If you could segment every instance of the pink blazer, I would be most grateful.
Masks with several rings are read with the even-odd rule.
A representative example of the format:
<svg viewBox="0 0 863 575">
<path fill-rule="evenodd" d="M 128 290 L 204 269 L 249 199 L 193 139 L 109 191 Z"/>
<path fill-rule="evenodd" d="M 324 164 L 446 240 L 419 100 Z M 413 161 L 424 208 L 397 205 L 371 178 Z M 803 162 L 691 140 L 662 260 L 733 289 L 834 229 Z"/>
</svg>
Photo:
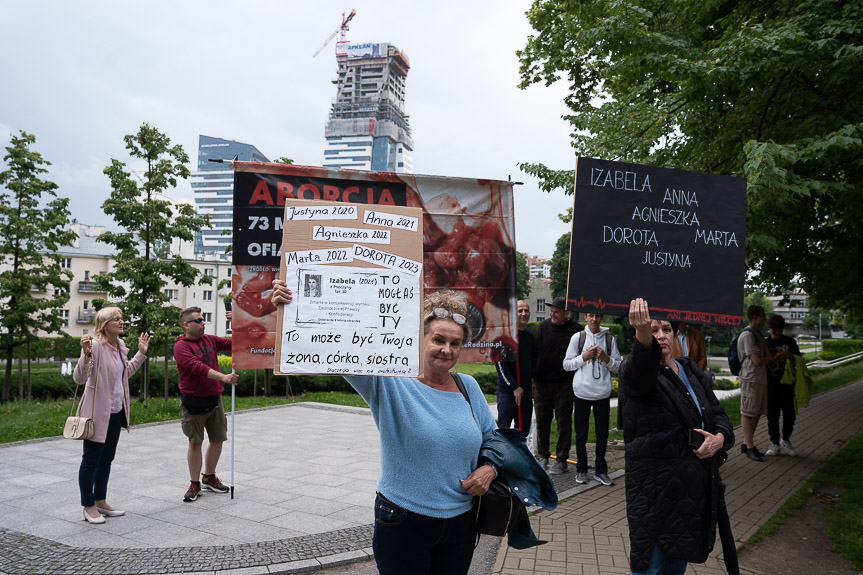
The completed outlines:
<svg viewBox="0 0 863 575">
<path fill-rule="evenodd" d="M 90 441 L 104 444 L 111 411 L 111 401 L 113 386 L 117 376 L 118 364 L 112 354 L 117 352 L 112 348 L 93 337 L 90 358 L 86 357 L 83 350 L 73 373 L 73 379 L 78 384 L 84 384 L 84 390 L 77 411 L 78 417 L 91 417 L 94 422 L 94 435 Z M 129 350 L 121 338 L 117 344 L 125 364 L 122 376 L 124 395 L 125 421 L 123 425 L 129 431 L 130 417 L 129 377 L 136 372 L 147 357 L 138 351 L 131 361 L 127 360 Z M 98 386 L 94 402 L 93 394 L 97 387 Z"/>
</svg>

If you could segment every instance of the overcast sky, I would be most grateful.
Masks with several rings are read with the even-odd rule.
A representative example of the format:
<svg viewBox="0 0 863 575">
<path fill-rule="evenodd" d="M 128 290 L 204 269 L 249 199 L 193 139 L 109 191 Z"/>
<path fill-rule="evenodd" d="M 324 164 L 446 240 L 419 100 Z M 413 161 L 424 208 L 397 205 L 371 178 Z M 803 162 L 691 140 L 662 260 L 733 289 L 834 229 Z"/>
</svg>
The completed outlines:
<svg viewBox="0 0 863 575">
<path fill-rule="evenodd" d="M 444 176 L 507 179 L 526 182 L 515 189 L 517 249 L 550 258 L 558 237 L 569 229 L 556 216 L 571 205 L 571 195 L 539 192 L 536 182 L 518 170 L 517 162 L 539 161 L 557 169 L 572 169 L 575 164 L 563 102 L 565 85 L 518 90 L 518 62 L 514 51 L 522 48 L 531 30 L 524 14 L 531 4 L 526 0 L 411 2 L 351 0 L 333 1 L 88 1 L 84 2 L 0 0 L 0 79 L 0 145 L 7 146 L 11 134 L 23 130 L 36 135 L 36 149 L 52 164 L 48 178 L 59 185 L 59 195 L 70 197 L 72 216 L 83 222 L 111 226 L 113 222 L 98 209 L 110 191 L 107 177 L 101 173 L 112 157 L 128 162 L 122 138 L 148 121 L 185 148 L 194 170 L 199 133 L 253 144 L 271 160 L 285 155 L 299 164 L 319 165 L 323 162 L 324 127 L 335 90 L 335 40 L 313 60 L 312 55 L 340 24 L 342 11 L 358 10 L 347 37 L 350 42 L 391 42 L 409 55 L 411 67 L 406 86 L 406 106 L 413 130 L 415 173 Z M 176 199 L 192 201 L 187 181 L 168 194 Z"/>
</svg>

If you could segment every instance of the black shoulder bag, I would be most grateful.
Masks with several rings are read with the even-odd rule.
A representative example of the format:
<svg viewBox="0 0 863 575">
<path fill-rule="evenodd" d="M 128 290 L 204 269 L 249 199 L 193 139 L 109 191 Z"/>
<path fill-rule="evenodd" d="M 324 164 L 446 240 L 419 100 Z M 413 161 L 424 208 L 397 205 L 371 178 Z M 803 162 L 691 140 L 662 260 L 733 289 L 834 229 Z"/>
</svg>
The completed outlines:
<svg viewBox="0 0 863 575">
<path fill-rule="evenodd" d="M 476 530 L 478 534 L 486 534 L 500 537 L 509 533 L 513 527 L 519 510 L 525 507 L 518 497 L 514 495 L 510 487 L 499 475 L 492 482 L 487 492 L 483 495 L 475 498 L 474 506 Z M 451 373 L 458 388 L 471 408 L 471 412 L 476 422 L 469 396 L 458 373 Z"/>
</svg>

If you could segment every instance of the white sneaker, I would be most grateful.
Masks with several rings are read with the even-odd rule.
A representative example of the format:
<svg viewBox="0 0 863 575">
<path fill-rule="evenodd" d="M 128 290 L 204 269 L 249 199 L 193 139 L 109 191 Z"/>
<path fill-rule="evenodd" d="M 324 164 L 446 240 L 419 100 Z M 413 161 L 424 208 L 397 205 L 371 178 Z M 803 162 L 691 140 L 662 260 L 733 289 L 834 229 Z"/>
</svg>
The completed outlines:
<svg viewBox="0 0 863 575">
<path fill-rule="evenodd" d="M 790 441 L 791 440 L 780 439 L 780 444 L 785 453 L 791 457 L 796 457 L 797 453 Z"/>
<path fill-rule="evenodd" d="M 771 446 L 765 453 L 766 456 L 779 456 L 781 453 L 780 445 L 775 443 L 771 445 Z"/>
</svg>

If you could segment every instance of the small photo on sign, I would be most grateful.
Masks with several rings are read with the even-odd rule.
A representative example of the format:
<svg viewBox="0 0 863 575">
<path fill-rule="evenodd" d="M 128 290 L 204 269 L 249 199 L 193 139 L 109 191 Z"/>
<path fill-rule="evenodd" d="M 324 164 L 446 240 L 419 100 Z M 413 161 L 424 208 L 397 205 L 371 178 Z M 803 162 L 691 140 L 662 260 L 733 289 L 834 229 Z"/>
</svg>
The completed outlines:
<svg viewBox="0 0 863 575">
<path fill-rule="evenodd" d="M 304 297 L 313 297 L 317 298 L 321 297 L 321 274 L 305 274 L 305 284 Z"/>
</svg>

